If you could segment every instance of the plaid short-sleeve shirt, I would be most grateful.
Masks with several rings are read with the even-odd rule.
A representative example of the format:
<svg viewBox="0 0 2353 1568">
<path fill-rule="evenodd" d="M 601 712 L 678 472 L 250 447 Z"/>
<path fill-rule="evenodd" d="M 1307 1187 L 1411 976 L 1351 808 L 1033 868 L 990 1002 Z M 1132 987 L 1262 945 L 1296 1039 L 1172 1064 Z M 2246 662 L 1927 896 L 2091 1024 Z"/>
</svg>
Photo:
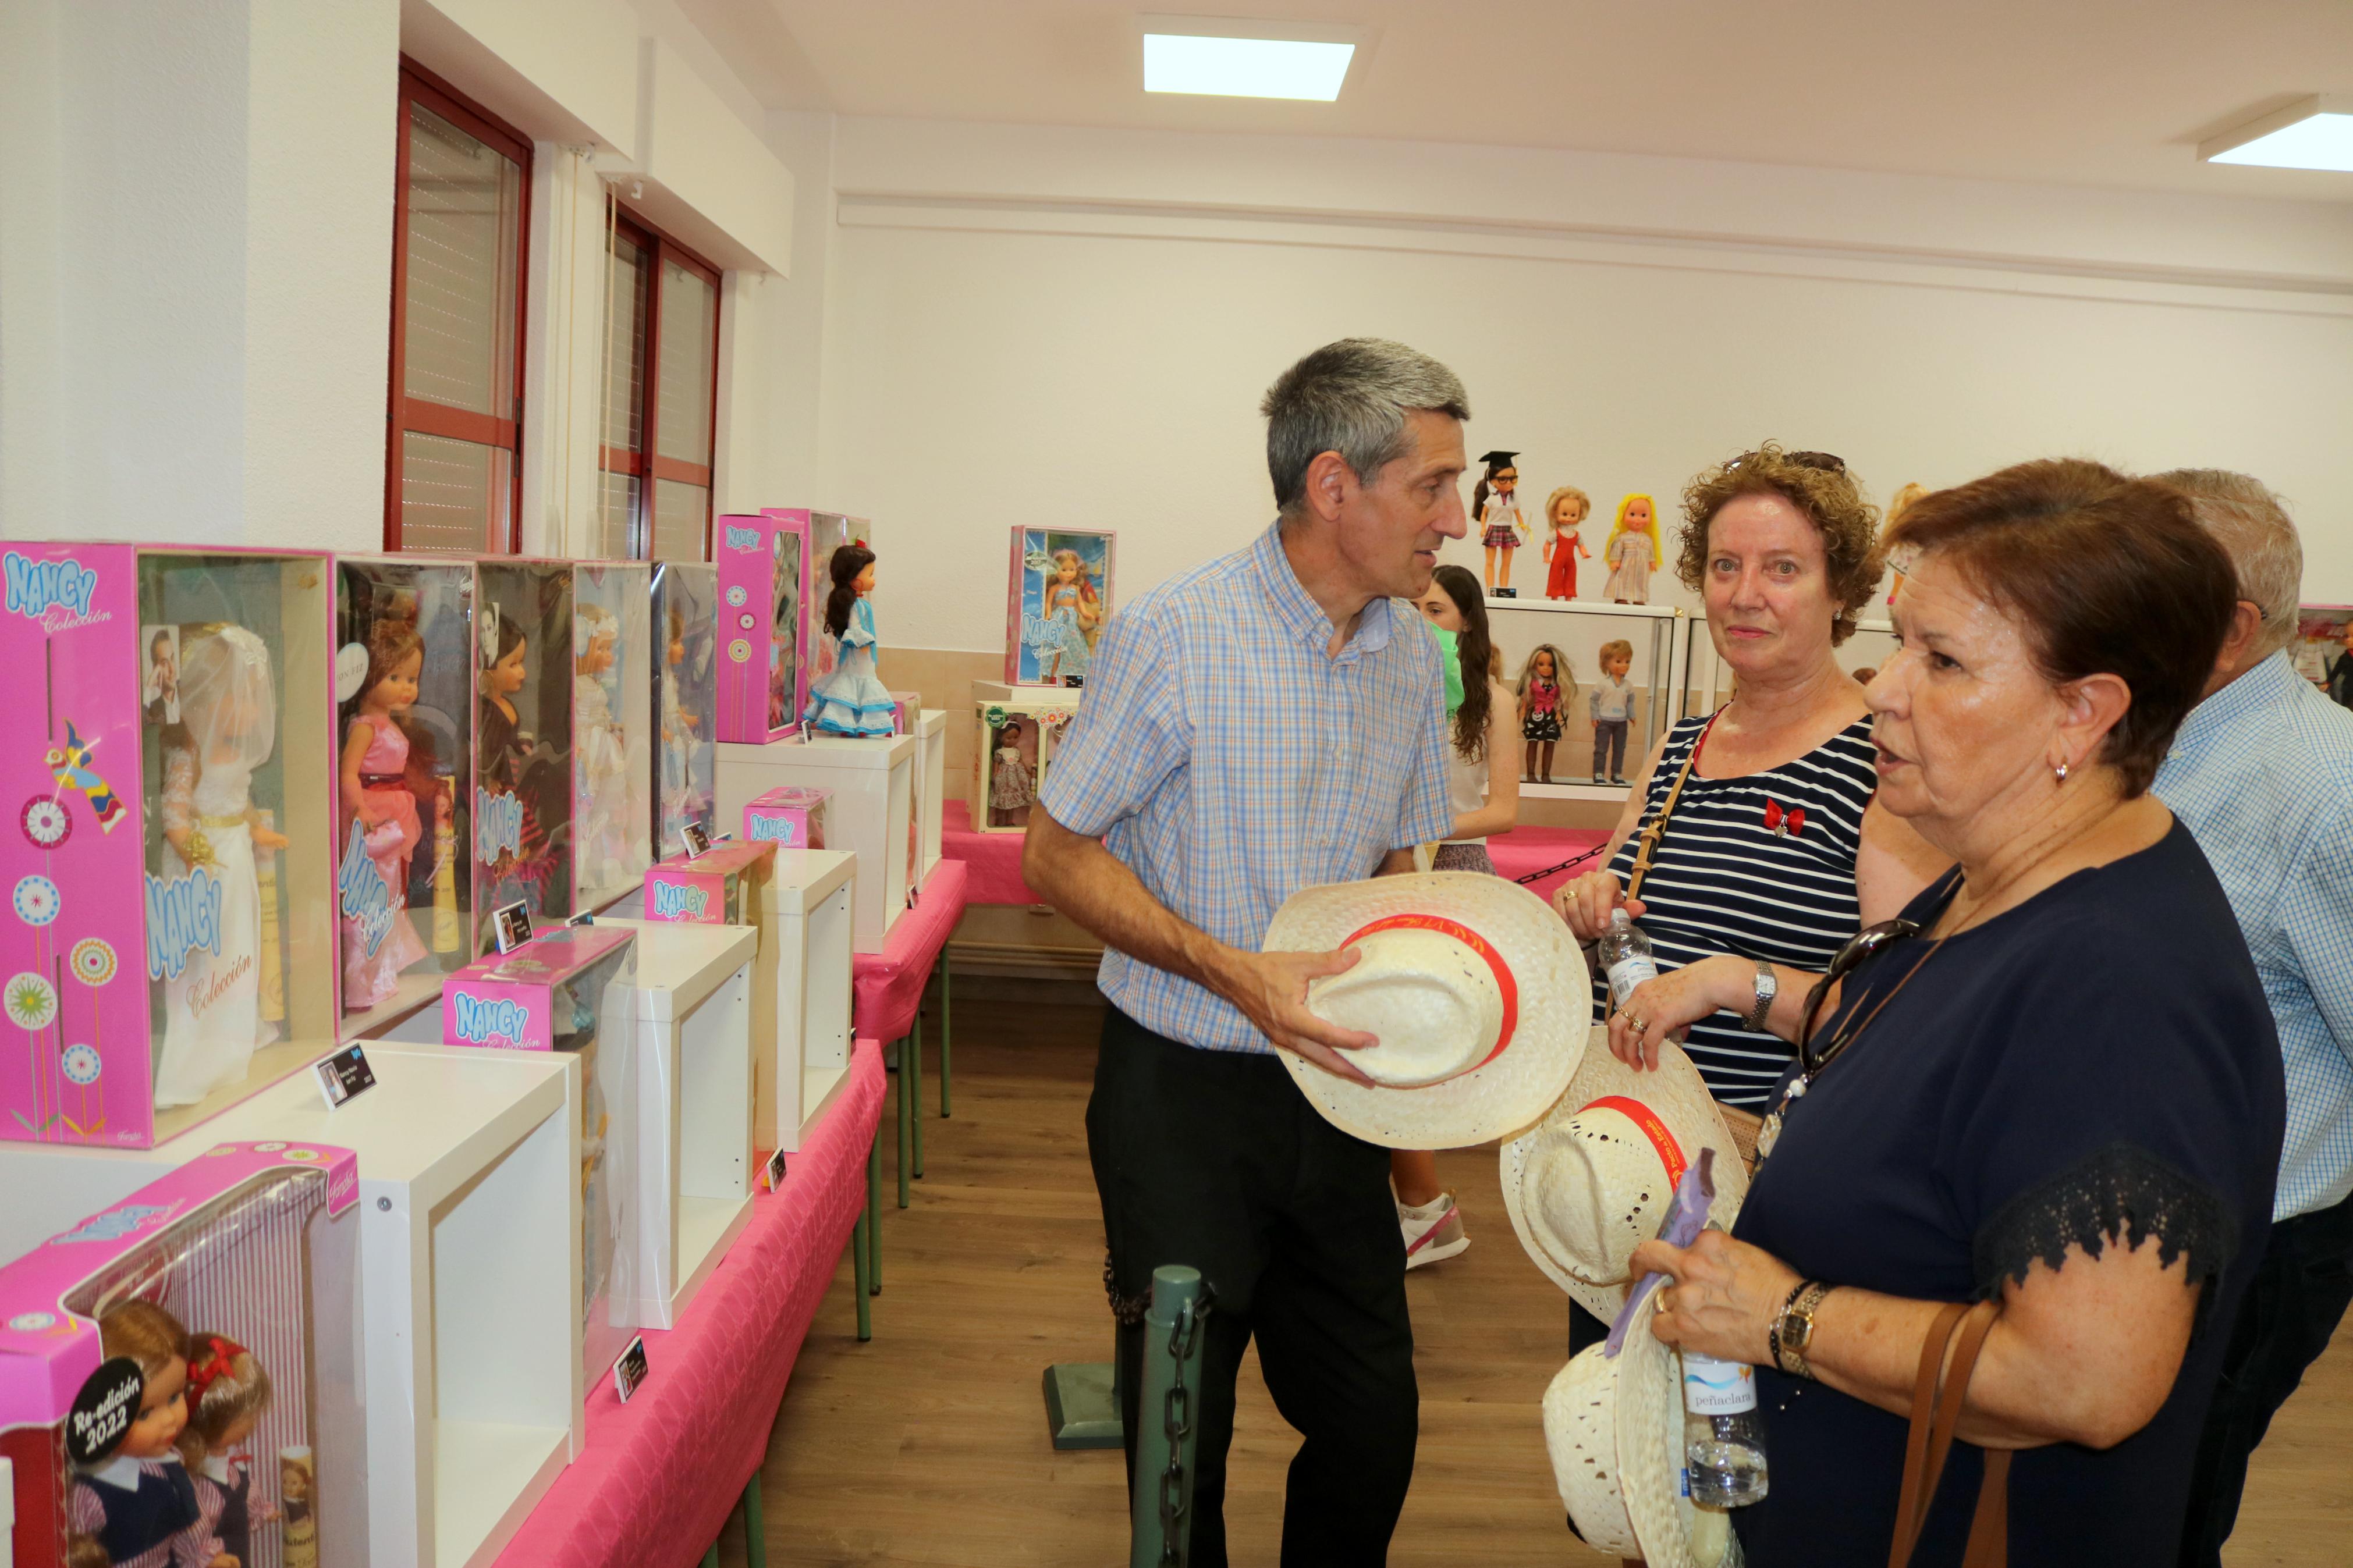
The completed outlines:
<svg viewBox="0 0 2353 1568">
<path fill-rule="evenodd" d="M 1126 604 L 1107 624 L 1078 717 L 1051 756 L 1040 804 L 1061 826 L 1100 837 L 1165 907 L 1229 945 L 1255 952 L 1277 907 L 1299 888 L 1370 877 L 1390 849 L 1444 838 L 1453 823 L 1447 785 L 1449 747 L 1438 643 L 1402 601 L 1371 601 L 1336 658 L 1327 652 L 1333 626 L 1293 574 L 1274 526 L 1248 548 L 1203 565 Z M 1199 1048 L 1262 1053 L 1273 1048 L 1238 1008 L 1201 985 L 1112 950 L 1104 953 L 1098 982 L 1109 1000 L 1149 1030 Z"/>
</svg>

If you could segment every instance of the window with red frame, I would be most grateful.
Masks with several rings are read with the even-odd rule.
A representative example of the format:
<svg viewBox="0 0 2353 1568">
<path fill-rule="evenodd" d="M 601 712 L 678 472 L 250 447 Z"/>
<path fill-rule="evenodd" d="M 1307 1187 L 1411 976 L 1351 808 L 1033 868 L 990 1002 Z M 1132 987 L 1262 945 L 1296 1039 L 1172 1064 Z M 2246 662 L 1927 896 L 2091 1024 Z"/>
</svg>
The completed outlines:
<svg viewBox="0 0 2353 1568">
<path fill-rule="evenodd" d="M 400 73 L 400 137 L 396 163 L 385 541 L 388 551 L 511 554 L 518 549 L 523 330 L 531 156 L 529 140 L 452 92 L 444 83 L 404 58 Z"/>
<path fill-rule="evenodd" d="M 720 293 L 720 270 L 638 219 L 618 215 L 609 238 L 610 289 L 596 550 L 600 556 L 631 559 L 709 560 Z"/>
</svg>

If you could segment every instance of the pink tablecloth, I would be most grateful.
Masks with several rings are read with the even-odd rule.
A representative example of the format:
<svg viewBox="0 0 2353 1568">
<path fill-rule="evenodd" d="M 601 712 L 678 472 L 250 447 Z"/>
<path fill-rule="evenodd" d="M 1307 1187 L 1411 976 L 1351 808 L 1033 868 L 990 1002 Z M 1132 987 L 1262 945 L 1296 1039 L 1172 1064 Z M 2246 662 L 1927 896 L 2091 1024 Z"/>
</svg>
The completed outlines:
<svg viewBox="0 0 2353 1568">
<path fill-rule="evenodd" d="M 972 830 L 965 803 L 951 800 L 944 803 L 944 856 L 963 862 L 970 872 L 965 900 L 975 904 L 1025 904 L 1044 902 L 1021 879 L 1020 862 L 1024 836 L 1018 833 L 983 834 Z M 1514 879 L 1550 868 L 1605 841 L 1608 834 L 1599 830 L 1563 829 L 1528 826 L 1490 840 L 1490 853 L 1502 875 Z M 1590 861 L 1533 885 L 1535 891 L 1547 897 L 1559 883 L 1593 867 Z"/>
<path fill-rule="evenodd" d="M 587 1398 L 587 1451 L 565 1469 L 498 1559 L 498 1568 L 694 1565 L 715 1538 L 765 1452 L 769 1429 L 800 1345 L 864 1202 L 867 1158 L 882 1107 L 884 1078 L 877 1042 L 858 1040 L 849 1079 L 802 1151 L 790 1156 L 783 1189 L 754 1197 L 754 1215 L 674 1330 L 646 1331 L 649 1379 L 625 1407 L 605 1376 Z"/>
<path fill-rule="evenodd" d="M 923 887 L 917 902 L 892 926 L 883 952 L 853 954 L 854 1028 L 860 1037 L 886 1041 L 898 1040 L 911 1032 L 924 988 L 946 941 L 965 910 L 968 872 L 965 862 L 944 858 L 944 854 Z"/>
<path fill-rule="evenodd" d="M 980 904 L 1032 904 L 1043 902 L 1022 879 L 1020 864 L 1025 836 L 1018 832 L 981 833 L 973 829 L 966 803 L 949 799 L 944 802 L 943 858 L 963 863 L 970 873 L 965 890 L 966 902 Z"/>
</svg>

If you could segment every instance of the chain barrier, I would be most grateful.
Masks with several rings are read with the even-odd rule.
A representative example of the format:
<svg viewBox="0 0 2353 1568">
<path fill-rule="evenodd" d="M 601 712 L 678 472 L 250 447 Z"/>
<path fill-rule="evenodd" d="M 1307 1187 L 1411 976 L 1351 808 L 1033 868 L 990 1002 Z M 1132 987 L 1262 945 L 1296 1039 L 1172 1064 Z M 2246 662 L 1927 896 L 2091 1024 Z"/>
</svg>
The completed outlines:
<svg viewBox="0 0 2353 1568">
<path fill-rule="evenodd" d="M 1187 1300 L 1171 1329 L 1166 1349 L 1174 1366 L 1164 1408 L 1164 1429 L 1168 1446 L 1168 1466 L 1160 1479 L 1159 1506 L 1162 1529 L 1161 1565 L 1165 1568 L 1182 1568 L 1190 1550 L 1179 1546 L 1188 1541 L 1187 1516 L 1191 1509 L 1187 1500 L 1183 1442 L 1192 1433 L 1195 1415 L 1192 1394 L 1185 1380 L 1200 1323 L 1210 1309 L 1210 1292 L 1205 1281 L 1199 1300 Z"/>
<path fill-rule="evenodd" d="M 1576 868 L 1599 856 L 1604 846 L 1598 846 L 1555 866 L 1514 879 L 1517 886 L 1532 886 L 1547 879 Z"/>
</svg>

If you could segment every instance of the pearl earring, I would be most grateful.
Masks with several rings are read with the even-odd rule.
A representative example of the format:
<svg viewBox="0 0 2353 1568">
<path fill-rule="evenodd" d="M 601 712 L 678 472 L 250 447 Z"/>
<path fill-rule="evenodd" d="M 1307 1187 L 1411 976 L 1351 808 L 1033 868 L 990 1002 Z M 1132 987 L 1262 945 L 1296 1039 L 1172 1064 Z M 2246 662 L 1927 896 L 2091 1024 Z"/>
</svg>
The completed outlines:
<svg viewBox="0 0 2353 1568">
<path fill-rule="evenodd" d="M 2067 763 L 2063 762 L 2055 765 L 2054 770 L 2056 780 L 2063 784 L 2067 778 L 2070 771 Z"/>
</svg>

